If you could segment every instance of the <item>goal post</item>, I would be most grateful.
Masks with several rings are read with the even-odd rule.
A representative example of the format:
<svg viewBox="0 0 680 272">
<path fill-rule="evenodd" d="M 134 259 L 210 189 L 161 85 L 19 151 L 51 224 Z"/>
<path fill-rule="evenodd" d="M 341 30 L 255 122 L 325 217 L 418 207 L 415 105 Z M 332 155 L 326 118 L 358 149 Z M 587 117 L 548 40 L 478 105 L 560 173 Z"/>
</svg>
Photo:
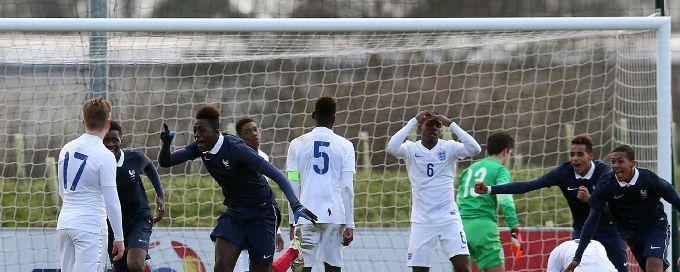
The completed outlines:
<svg viewBox="0 0 680 272">
<path fill-rule="evenodd" d="M 450 117 L 485 147 L 488 133 L 504 129 L 517 139 L 511 170 L 514 180 L 521 181 L 540 176 L 565 161 L 568 143 L 575 134 L 586 133 L 594 137 L 596 158 L 606 160 L 612 148 L 623 143 L 633 145 L 641 165 L 652 169 L 666 180 L 672 181 L 670 17 L 582 18 L 513 18 L 233 19 L 132 19 L 0 18 L 0 145 L 7 147 L 0 150 L 0 256 L 1 270 L 12 271 L 21 268 L 58 268 L 58 256 L 54 231 L 59 202 L 55 192 L 55 158 L 63 145 L 81 134 L 79 105 L 90 95 L 89 33 L 107 32 L 108 98 L 113 104 L 113 118 L 122 123 L 124 146 L 141 148 L 155 163 L 160 145 L 159 134 L 163 121 L 178 132 L 173 150 L 192 141 L 191 126 L 196 109 L 205 104 L 216 105 L 222 113 L 222 130 L 232 132 L 235 121 L 250 116 L 262 130 L 262 150 L 269 154 L 275 166 L 284 170 L 288 142 L 314 127 L 310 114 L 317 96 L 334 96 L 339 104 L 334 130 L 354 143 L 357 153 L 355 213 L 358 230 L 353 244 L 345 250 L 347 271 L 407 271 L 406 260 L 411 192 L 403 163 L 385 153 L 386 141 L 420 110 L 431 109 Z M 222 195 L 199 161 L 159 170 L 166 193 L 166 218 L 154 227 L 150 265 L 180 270 L 188 264 L 212 269 L 213 251 L 208 235 L 222 209 Z M 571 218 L 560 191 L 553 188 L 515 196 L 520 222 L 530 237 L 522 259 L 505 258 L 508 270 L 543 271 L 550 249 L 570 236 Z M 438 250 L 434 270 L 449 270 L 448 262 Z M 484 156 L 479 156 L 459 162 L 459 171 Z M 276 184 L 271 183 L 285 212 L 287 205 Z M 153 207 L 153 187 L 143 177 Z"/>
</svg>

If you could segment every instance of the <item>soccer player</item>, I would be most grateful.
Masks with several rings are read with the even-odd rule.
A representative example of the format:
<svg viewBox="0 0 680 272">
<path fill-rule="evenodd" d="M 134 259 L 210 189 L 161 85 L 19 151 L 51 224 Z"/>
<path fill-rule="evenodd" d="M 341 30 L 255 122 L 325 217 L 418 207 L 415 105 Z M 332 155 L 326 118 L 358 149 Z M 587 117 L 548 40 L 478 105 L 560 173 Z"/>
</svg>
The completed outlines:
<svg viewBox="0 0 680 272">
<path fill-rule="evenodd" d="M 648 169 L 636 166 L 635 155 L 633 148 L 627 145 L 622 145 L 615 148 L 611 154 L 611 165 L 614 170 L 602 176 L 590 199 L 590 212 L 581 233 L 579 246 L 571 263 L 565 271 L 573 271 L 582 259 L 585 249 L 592 237 L 597 226 L 598 220 L 608 204 L 612 216 L 621 234 L 643 271 L 652 272 L 663 272 L 669 265 L 665 258 L 667 249 L 669 245 L 670 233 L 667 217 L 660 199 L 662 198 L 680 210 L 680 197 L 672 185 Z"/>
<path fill-rule="evenodd" d="M 250 254 L 250 272 L 270 272 L 275 246 L 276 213 L 272 195 L 273 191 L 264 176 L 271 178 L 283 191 L 292 207 L 295 221 L 302 217 L 314 222 L 318 218 L 300 203 L 287 180 L 285 175 L 261 157 L 243 141 L 234 135 L 219 133 L 219 110 L 212 106 L 204 106 L 197 111 L 193 128 L 195 141 L 181 149 L 171 152 L 170 145 L 175 133 L 164 124 L 164 129 L 161 133 L 162 146 L 159 155 L 160 166 L 169 167 L 201 157 L 203 164 L 222 189 L 226 209 L 217 220 L 217 224 L 211 234 L 211 238 L 215 243 L 215 271 L 233 271 L 240 252 L 246 247 Z"/>
<path fill-rule="evenodd" d="M 608 259 L 606 250 L 602 244 L 592 239 L 584 251 L 582 261 L 575 271 L 584 272 L 588 272 L 592 271 L 601 272 L 615 272 L 617 271 L 613 264 Z M 563 272 L 573 259 L 574 255 L 579 244 L 579 239 L 569 240 L 562 243 L 552 250 L 548 259 L 547 272 Z"/>
<path fill-rule="evenodd" d="M 518 253 L 521 248 L 519 234 L 519 222 L 517 218 L 515 206 L 512 195 L 498 195 L 494 197 L 487 195 L 481 195 L 474 192 L 475 182 L 483 182 L 488 185 L 497 185 L 509 183 L 512 179 L 510 173 L 504 164 L 508 163 L 514 143 L 513 137 L 505 132 L 491 133 L 487 139 L 487 157 L 473 164 L 462 172 L 459 180 L 458 203 L 463 224 L 466 234 L 471 260 L 477 262 L 477 267 L 487 272 L 504 272 L 504 261 L 502 245 L 497 225 L 497 205 L 501 205 L 506 223 L 511 230 L 513 246 L 517 248 Z"/>
<path fill-rule="evenodd" d="M 611 167 L 600 160 L 593 160 L 593 142 L 589 136 L 582 134 L 574 137 L 571 141 L 570 154 L 571 160 L 562 164 L 543 176 L 526 182 L 514 182 L 501 185 L 487 186 L 483 183 L 475 184 L 475 192 L 482 194 L 488 193 L 493 194 L 519 194 L 553 186 L 559 187 L 568 204 L 572 217 L 573 239 L 579 238 L 590 208 L 588 203 L 590 196 L 603 174 L 611 171 Z M 594 238 L 603 244 L 607 251 L 607 255 L 619 272 L 628 272 L 628 262 L 624 243 L 613 221 L 609 209 L 605 208 L 602 213 Z"/>
<path fill-rule="evenodd" d="M 445 116 L 427 111 L 421 111 L 390 139 L 387 146 L 387 152 L 394 156 L 405 160 L 412 189 L 412 197 L 411 226 L 408 250 L 407 265 L 411 267 L 413 271 L 428 271 L 432 264 L 432 259 L 436 242 L 440 242 L 442 249 L 451 262 L 456 272 L 470 271 L 469 254 L 466 239 L 458 208 L 455 202 L 454 189 L 454 183 L 458 158 L 471 157 L 480 153 L 481 148 L 474 138 Z M 442 126 L 450 127 L 451 131 L 458 137 L 459 141 L 439 139 L 442 133 Z M 405 141 L 410 131 L 416 127 L 422 139 L 416 142 Z"/>
<path fill-rule="evenodd" d="M 317 254 L 321 255 L 326 271 L 340 271 L 343 264 L 342 248 L 349 245 L 353 239 L 354 219 L 354 205 L 353 176 L 355 172 L 355 152 L 353 144 L 343 137 L 336 134 L 332 131 L 336 113 L 336 103 L 334 99 L 329 97 L 320 97 L 316 102 L 312 117 L 316 122 L 316 127 L 309 132 L 294 139 L 289 145 L 287 159 L 288 178 L 298 193 L 303 204 L 313 207 L 315 213 L 319 215 L 318 224 L 312 225 L 310 221 L 303 220 L 299 222 L 302 234 L 302 254 L 305 261 L 303 271 L 310 272 Z M 295 227 L 291 225 L 290 232 L 290 237 L 293 241 Z"/>
<path fill-rule="evenodd" d="M 244 118 L 237 121 L 235 127 L 237 135 L 250 147 L 257 151 L 261 157 L 270 162 L 269 156 L 259 148 L 260 142 L 260 130 L 256 122 L 249 118 Z M 275 261 L 272 266 L 272 271 L 286 271 L 291 266 L 292 262 L 299 254 L 299 250 L 293 246 L 291 246 L 286 253 Z M 279 252 L 283 249 L 284 243 L 280 230 L 281 218 L 281 214 L 280 209 L 274 198 L 272 201 L 275 205 L 277 222 L 276 227 L 276 251 Z M 236 271 L 242 272 L 249 271 L 249 255 L 247 250 L 243 250 L 238 258 Z"/>
<path fill-rule="evenodd" d="M 143 272 L 146 266 L 145 262 L 149 247 L 149 240 L 151 235 L 153 222 L 158 222 L 164 217 L 164 193 L 157 170 L 149 158 L 139 149 L 121 149 L 122 137 L 122 128 L 117 122 L 111 121 L 109 130 L 103 140 L 104 145 L 115 155 L 117 169 L 116 178 L 117 190 L 122 212 L 123 232 L 126 249 L 121 260 L 112 261 L 114 271 L 135 271 Z M 156 192 L 156 206 L 157 215 L 153 219 L 146 194 L 140 175 L 144 173 L 151 182 Z M 111 250 L 113 237 L 109 230 L 109 250 Z"/>
<path fill-rule="evenodd" d="M 59 243 L 61 272 L 83 272 L 104 271 L 106 260 L 105 253 L 108 236 L 108 231 L 106 221 L 107 215 L 111 223 L 114 234 L 112 250 L 114 260 L 120 260 L 125 250 L 121 218 L 121 209 L 116 188 L 116 163 L 114 155 L 103 145 L 103 139 L 109 130 L 112 105 L 102 97 L 96 97 L 86 101 L 83 105 L 82 110 L 85 133 L 76 139 L 71 141 L 62 147 L 59 155 L 58 168 L 59 193 L 63 203 L 57 220 L 57 232 Z"/>
</svg>

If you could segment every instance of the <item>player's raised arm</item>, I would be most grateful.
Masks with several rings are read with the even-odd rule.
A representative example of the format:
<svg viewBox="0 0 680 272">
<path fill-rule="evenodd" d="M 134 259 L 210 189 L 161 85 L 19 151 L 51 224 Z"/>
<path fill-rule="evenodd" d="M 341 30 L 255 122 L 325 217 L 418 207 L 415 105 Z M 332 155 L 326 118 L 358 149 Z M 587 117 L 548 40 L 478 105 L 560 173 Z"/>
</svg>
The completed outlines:
<svg viewBox="0 0 680 272">
<path fill-rule="evenodd" d="M 156 168 L 148 157 L 144 156 L 144 160 L 145 166 L 143 169 L 145 174 L 151 182 L 154 188 L 156 195 L 156 209 L 157 213 L 153 220 L 155 222 L 159 222 L 164 216 L 164 206 L 165 196 L 163 188 Z"/>
<path fill-rule="evenodd" d="M 164 127 L 160 137 L 162 142 L 162 145 L 159 154 L 158 160 L 161 167 L 171 167 L 183 163 L 187 161 L 192 160 L 198 157 L 198 148 L 195 142 L 189 145 L 184 148 L 177 150 L 173 152 L 170 151 L 170 146 L 175 135 L 175 131 L 169 130 L 168 126 L 164 122 L 163 127 Z"/>
<path fill-rule="evenodd" d="M 450 119 L 443 115 L 437 114 L 433 116 L 444 126 L 450 127 L 451 131 L 457 136 L 459 141 L 463 144 L 464 149 L 458 149 L 456 153 L 457 157 L 472 157 L 478 155 L 481 151 L 481 147 L 477 141 L 468 133 L 461 128 L 454 122 L 450 120 Z"/>
<path fill-rule="evenodd" d="M 419 124 L 423 119 L 433 115 L 428 111 L 420 111 L 417 116 L 409 120 L 407 124 L 394 135 L 388 142 L 386 152 L 396 157 L 401 158 L 405 156 L 405 149 L 401 148 L 401 144 L 405 141 L 408 136 L 409 132 Z"/>
</svg>

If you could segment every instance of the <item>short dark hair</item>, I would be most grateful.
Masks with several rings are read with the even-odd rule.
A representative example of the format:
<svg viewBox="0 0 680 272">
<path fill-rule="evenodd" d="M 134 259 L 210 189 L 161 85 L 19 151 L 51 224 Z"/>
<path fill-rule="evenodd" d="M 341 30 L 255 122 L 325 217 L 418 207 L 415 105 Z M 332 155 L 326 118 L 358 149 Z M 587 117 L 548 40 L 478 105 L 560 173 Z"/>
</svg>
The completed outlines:
<svg viewBox="0 0 680 272">
<path fill-rule="evenodd" d="M 238 120 L 236 124 L 235 125 L 235 129 L 237 133 L 240 133 L 241 130 L 244 125 L 251 122 L 255 122 L 253 119 L 249 118 L 244 118 L 239 120 Z"/>
<path fill-rule="evenodd" d="M 200 119 L 207 120 L 209 124 L 210 123 L 213 128 L 218 129 L 219 129 L 219 122 L 220 114 L 219 110 L 215 107 L 210 105 L 205 105 L 200 108 L 197 112 L 195 117 L 196 119 Z"/>
<path fill-rule="evenodd" d="M 108 130 L 112 130 L 117 131 L 122 135 L 122 129 L 119 123 L 113 120 L 111 120 L 110 123 L 110 129 Z"/>
<path fill-rule="evenodd" d="M 334 99 L 330 97 L 324 96 L 325 97 L 320 97 L 317 101 L 315 105 L 315 108 L 316 116 L 320 118 L 329 118 L 335 116 L 336 110 L 336 103 Z"/>
<path fill-rule="evenodd" d="M 576 136 L 571 140 L 571 144 L 574 145 L 580 145 L 578 144 L 585 145 L 587 153 L 592 153 L 593 147 L 593 142 L 591 137 L 585 134 L 581 134 Z"/>
<path fill-rule="evenodd" d="M 93 97 L 95 98 L 88 99 L 83 105 L 82 109 L 85 127 L 89 130 L 99 130 L 104 128 L 107 120 L 109 120 L 111 116 L 112 107 L 109 101 L 108 101 L 103 97 Z"/>
<path fill-rule="evenodd" d="M 487 141 L 487 145 L 486 147 L 488 155 L 495 155 L 500 153 L 507 148 L 512 149 L 514 146 L 514 139 L 509 133 L 505 132 L 495 132 L 488 136 Z"/>
<path fill-rule="evenodd" d="M 633 148 L 631 146 L 627 145 L 624 144 L 617 147 L 612 150 L 612 153 L 617 152 L 621 152 L 625 153 L 625 156 L 630 160 L 635 160 L 635 152 Z"/>
</svg>

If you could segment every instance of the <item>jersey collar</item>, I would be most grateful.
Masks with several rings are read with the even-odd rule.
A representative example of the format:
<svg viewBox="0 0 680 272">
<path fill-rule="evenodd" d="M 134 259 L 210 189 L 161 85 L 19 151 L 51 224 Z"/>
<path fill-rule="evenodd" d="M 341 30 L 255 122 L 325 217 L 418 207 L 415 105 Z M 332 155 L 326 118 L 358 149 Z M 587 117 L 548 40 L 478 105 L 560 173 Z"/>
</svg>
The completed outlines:
<svg viewBox="0 0 680 272">
<path fill-rule="evenodd" d="M 220 133 L 218 139 L 215 144 L 213 148 L 209 151 L 208 152 L 212 154 L 217 154 L 219 150 L 220 150 L 224 140 L 224 136 Z"/>
<path fill-rule="evenodd" d="M 591 179 L 593 175 L 595 170 L 595 166 L 593 161 L 591 159 L 591 166 L 589 170 L 586 174 L 585 176 L 581 176 L 581 175 L 575 172 L 575 177 L 577 180 L 580 179 L 586 179 L 590 180 Z"/>
<path fill-rule="evenodd" d="M 314 128 L 311 130 L 313 131 L 327 132 L 325 133 L 329 132 L 332 132 L 332 130 L 326 127 L 323 127 L 319 126 Z"/>
<path fill-rule="evenodd" d="M 619 181 L 615 174 L 615 177 L 620 187 L 632 186 L 636 184 L 636 182 L 639 177 L 639 172 L 636 167 L 635 169 L 634 167 L 634 175 L 629 183 Z"/>
<path fill-rule="evenodd" d="M 123 150 L 120 150 L 120 157 L 118 161 L 116 163 L 117 167 L 122 167 L 122 166 L 124 162 L 124 154 Z"/>
</svg>

